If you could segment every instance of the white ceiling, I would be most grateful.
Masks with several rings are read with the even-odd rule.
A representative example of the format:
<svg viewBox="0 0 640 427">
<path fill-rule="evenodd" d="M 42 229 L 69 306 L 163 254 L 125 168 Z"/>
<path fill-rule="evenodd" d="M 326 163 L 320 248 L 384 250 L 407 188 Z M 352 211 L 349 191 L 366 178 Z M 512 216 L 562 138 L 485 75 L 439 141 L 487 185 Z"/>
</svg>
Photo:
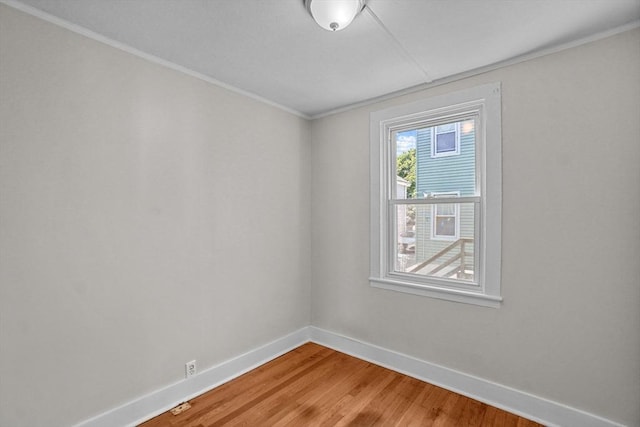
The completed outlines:
<svg viewBox="0 0 640 427">
<path fill-rule="evenodd" d="M 123 44 L 308 116 L 316 116 L 333 110 L 505 61 L 580 40 L 621 27 L 637 27 L 640 17 L 640 0 L 368 0 L 367 7 L 348 28 L 332 34 L 318 27 L 306 11 L 302 0 L 21 0 L 22 3 Z"/>
</svg>

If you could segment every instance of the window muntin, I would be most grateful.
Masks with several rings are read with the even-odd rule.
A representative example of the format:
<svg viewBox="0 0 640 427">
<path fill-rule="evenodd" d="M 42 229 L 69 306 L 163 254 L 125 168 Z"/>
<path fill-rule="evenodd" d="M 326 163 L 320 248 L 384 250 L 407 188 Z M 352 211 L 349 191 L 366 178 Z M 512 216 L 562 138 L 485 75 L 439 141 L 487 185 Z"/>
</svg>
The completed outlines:
<svg viewBox="0 0 640 427">
<path fill-rule="evenodd" d="M 500 84 L 490 84 L 373 113 L 371 117 L 371 285 L 380 288 L 493 307 L 499 307 L 500 291 L 501 189 Z M 405 163 L 402 167 L 404 177 L 398 173 L 401 169 L 398 158 L 412 148 L 416 151 L 415 182 L 407 178 Z M 437 143 L 436 134 L 455 131 L 456 156 L 433 156 L 434 152 L 453 148 L 451 143 Z M 398 176 L 415 189 L 400 196 L 396 191 Z M 415 145 L 407 142 L 407 136 L 415 135 Z M 458 217 L 453 233 L 450 217 Z M 434 226 L 436 238 L 447 236 L 449 240 L 433 239 Z M 427 239 L 433 243 L 432 247 L 426 244 Z M 433 224 L 434 218 L 441 222 Z"/>
</svg>

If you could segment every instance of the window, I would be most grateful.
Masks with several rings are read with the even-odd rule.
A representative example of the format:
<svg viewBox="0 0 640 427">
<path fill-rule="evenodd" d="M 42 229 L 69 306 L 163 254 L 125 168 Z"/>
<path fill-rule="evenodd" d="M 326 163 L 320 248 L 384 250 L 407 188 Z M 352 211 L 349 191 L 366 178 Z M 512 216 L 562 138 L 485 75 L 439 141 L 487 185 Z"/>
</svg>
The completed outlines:
<svg viewBox="0 0 640 427">
<path fill-rule="evenodd" d="M 371 261 L 370 284 L 376 287 L 455 301 L 495 307 L 500 305 L 501 211 L 501 105 L 500 83 L 495 83 L 380 111 L 371 114 Z"/>
<path fill-rule="evenodd" d="M 459 138 L 460 134 L 460 128 L 459 123 L 452 123 L 448 124 L 435 126 L 431 128 L 431 140 L 433 141 L 431 145 L 431 157 L 442 157 L 460 154 Z"/>
<path fill-rule="evenodd" d="M 432 210 L 431 233 L 431 238 L 435 240 L 458 240 L 460 224 L 458 214 L 458 204 L 432 204 Z M 460 192 L 454 192 L 452 193 L 434 193 L 432 197 L 458 197 Z"/>
</svg>

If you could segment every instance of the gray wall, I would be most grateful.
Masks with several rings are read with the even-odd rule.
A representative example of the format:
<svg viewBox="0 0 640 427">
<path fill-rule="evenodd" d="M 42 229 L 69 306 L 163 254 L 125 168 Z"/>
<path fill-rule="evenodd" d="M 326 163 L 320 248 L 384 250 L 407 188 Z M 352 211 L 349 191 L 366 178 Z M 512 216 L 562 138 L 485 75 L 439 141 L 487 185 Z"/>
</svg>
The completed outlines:
<svg viewBox="0 0 640 427">
<path fill-rule="evenodd" d="M 55 426 L 75 423 L 184 378 L 184 363 L 195 358 L 201 370 L 309 325 L 310 266 L 310 125 L 306 120 L 191 77 L 148 62 L 0 5 L 0 284 L 0 426 Z"/>
<path fill-rule="evenodd" d="M 640 78 L 640 30 L 635 30 L 607 39 L 420 92 L 319 119 L 312 122 L 312 321 L 313 325 L 531 393 L 631 425 L 640 425 Z M 502 285 L 505 304 L 498 310 L 414 296 L 370 287 L 368 282 L 369 240 L 369 113 L 394 105 L 494 81 L 502 81 L 503 173 Z"/>
</svg>

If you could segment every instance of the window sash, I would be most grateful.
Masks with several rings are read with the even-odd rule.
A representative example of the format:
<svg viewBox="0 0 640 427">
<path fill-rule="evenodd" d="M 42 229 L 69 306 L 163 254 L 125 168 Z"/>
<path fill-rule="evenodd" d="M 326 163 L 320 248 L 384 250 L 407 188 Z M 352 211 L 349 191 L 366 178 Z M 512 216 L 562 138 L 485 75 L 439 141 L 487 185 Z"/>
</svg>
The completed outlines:
<svg viewBox="0 0 640 427">
<path fill-rule="evenodd" d="M 482 199 L 475 197 L 464 198 L 466 204 L 473 203 L 473 210 L 474 214 L 473 219 L 473 256 L 474 276 L 473 280 L 452 279 L 428 275 L 397 271 L 395 265 L 397 254 L 397 247 L 398 237 L 397 233 L 399 220 L 396 215 L 398 206 L 423 205 L 431 205 L 433 208 L 439 204 L 448 204 L 439 200 L 428 199 L 430 203 L 424 203 L 416 204 L 414 199 L 405 199 L 396 203 L 390 203 L 388 206 L 389 227 L 386 234 L 386 246 L 388 249 L 386 253 L 387 258 L 385 270 L 385 277 L 394 278 L 400 278 L 403 280 L 409 280 L 417 284 L 451 287 L 469 290 L 477 292 L 480 285 L 482 255 L 481 248 L 482 237 L 480 228 L 481 224 L 481 213 Z M 462 198 L 449 197 L 445 200 L 454 200 L 459 203 Z M 457 239 L 448 239 L 447 245 L 454 242 Z"/>
</svg>

